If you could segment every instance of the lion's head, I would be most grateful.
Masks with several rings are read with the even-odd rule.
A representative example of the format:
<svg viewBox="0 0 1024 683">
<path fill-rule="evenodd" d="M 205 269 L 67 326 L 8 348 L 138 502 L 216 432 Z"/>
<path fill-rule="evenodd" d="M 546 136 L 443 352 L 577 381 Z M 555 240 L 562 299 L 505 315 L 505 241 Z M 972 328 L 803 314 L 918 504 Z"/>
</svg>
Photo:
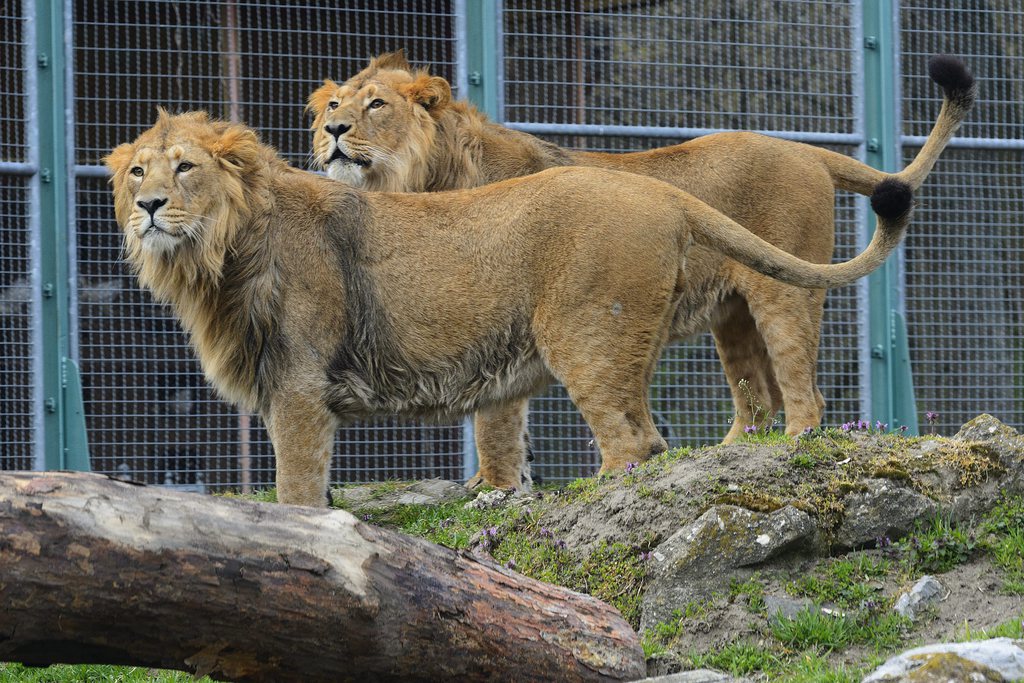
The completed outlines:
<svg viewBox="0 0 1024 683">
<path fill-rule="evenodd" d="M 126 257 L 137 271 L 142 284 L 152 288 L 158 297 L 165 298 L 170 292 L 161 291 L 171 270 L 187 280 L 218 277 L 240 216 L 249 214 L 251 204 L 246 196 L 256 171 L 271 160 L 253 131 L 241 125 L 211 120 L 203 111 L 172 116 L 161 108 L 156 124 L 132 142 L 118 146 L 104 160 L 112 174 L 116 218 L 123 231 Z"/>
<path fill-rule="evenodd" d="M 451 88 L 445 79 L 430 75 L 426 69 L 412 69 L 402 52 L 385 54 L 373 59 L 368 67 L 341 85 L 329 80 L 309 96 L 308 107 L 315 115 L 313 149 L 314 163 L 332 178 L 360 187 L 380 191 L 398 191 L 421 190 L 436 127 L 436 116 L 451 100 Z"/>
</svg>

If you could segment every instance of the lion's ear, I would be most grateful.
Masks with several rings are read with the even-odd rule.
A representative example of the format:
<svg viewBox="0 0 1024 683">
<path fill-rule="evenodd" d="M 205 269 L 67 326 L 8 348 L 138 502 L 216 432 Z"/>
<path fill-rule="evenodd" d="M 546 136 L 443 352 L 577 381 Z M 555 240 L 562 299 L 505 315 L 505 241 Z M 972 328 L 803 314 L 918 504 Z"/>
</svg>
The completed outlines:
<svg viewBox="0 0 1024 683">
<path fill-rule="evenodd" d="M 307 102 L 306 111 L 311 111 L 315 116 L 319 116 L 326 108 L 332 97 L 339 87 L 337 83 L 329 79 L 325 79 L 323 85 L 312 92 L 309 97 Z"/>
<path fill-rule="evenodd" d="M 451 100 L 451 89 L 449 84 L 444 78 L 423 73 L 418 75 L 414 81 L 402 87 L 402 91 L 408 98 L 422 106 L 429 111 L 441 108 L 449 104 Z"/>
<path fill-rule="evenodd" d="M 393 69 L 411 71 L 411 66 L 407 60 L 403 49 L 401 48 L 393 52 L 385 53 L 373 58 L 370 61 L 369 69 Z"/>
<path fill-rule="evenodd" d="M 125 143 L 120 145 L 110 152 L 102 161 L 114 176 L 124 172 L 134 155 L 134 146 L 130 143 Z"/>
<path fill-rule="evenodd" d="M 260 156 L 260 142 L 254 131 L 242 125 L 232 124 L 227 127 L 213 145 L 210 151 L 213 157 L 227 169 L 237 171 L 255 168 Z"/>
</svg>

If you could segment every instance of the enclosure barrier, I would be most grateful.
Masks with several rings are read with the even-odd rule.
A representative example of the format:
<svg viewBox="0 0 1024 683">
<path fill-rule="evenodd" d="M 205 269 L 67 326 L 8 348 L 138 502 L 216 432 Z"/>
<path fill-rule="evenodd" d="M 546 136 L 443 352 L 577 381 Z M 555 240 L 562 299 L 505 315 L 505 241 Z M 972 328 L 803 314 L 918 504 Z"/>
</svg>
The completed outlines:
<svg viewBox="0 0 1024 683">
<path fill-rule="evenodd" d="M 989 0 L 966 7 L 952 0 L 786 0 L 774 3 L 584 0 L 564 4 L 535 0 L 434 0 L 319 3 L 26 0 L 0 8 L 0 469 L 86 468 L 192 490 L 256 487 L 273 482 L 273 451 L 257 417 L 239 414 L 211 393 L 173 317 L 138 287 L 119 259 L 120 239 L 101 157 L 152 124 L 158 104 L 176 110 L 203 108 L 220 117 L 248 122 L 296 166 L 308 165 L 310 136 L 303 102 L 323 78 L 345 79 L 379 52 L 403 48 L 414 63 L 428 64 L 497 121 L 575 148 L 627 151 L 665 145 L 719 130 L 751 130 L 828 147 L 888 170 L 898 169 L 917 153 L 937 113 L 941 94 L 927 76 L 926 60 L 933 53 L 959 54 L 975 72 L 981 89 L 978 105 L 923 187 L 904 249 L 870 280 L 828 294 L 822 332 L 818 382 L 828 401 L 827 425 L 858 418 L 946 433 L 981 411 L 1024 427 L 1022 303 L 1024 100 L 1024 10 L 1016 0 Z M 332 475 L 334 482 L 439 476 L 461 480 L 473 472 L 474 452 L 468 422 L 436 425 L 383 420 L 339 430 Z M 673 446 L 713 443 L 723 436 L 733 416 L 730 396 L 709 335 L 667 349 L 651 390 L 657 425 Z M 599 462 L 590 434 L 561 388 L 531 403 L 531 434 L 539 477 L 557 481 L 593 472 Z M 868 242 L 871 215 L 865 199 L 841 192 L 836 204 L 836 260 L 847 260 Z"/>
</svg>

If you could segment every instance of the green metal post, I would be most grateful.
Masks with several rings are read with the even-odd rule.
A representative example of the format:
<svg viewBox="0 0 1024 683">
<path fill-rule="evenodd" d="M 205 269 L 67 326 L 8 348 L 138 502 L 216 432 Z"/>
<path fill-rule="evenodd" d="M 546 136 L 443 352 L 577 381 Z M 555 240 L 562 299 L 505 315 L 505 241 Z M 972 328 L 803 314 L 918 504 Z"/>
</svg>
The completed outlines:
<svg viewBox="0 0 1024 683">
<path fill-rule="evenodd" d="M 68 214 L 69 168 L 66 145 L 68 125 L 65 68 L 66 63 L 64 0 L 35 0 L 37 92 L 35 118 L 38 128 L 39 189 L 40 263 L 40 281 L 42 289 L 42 348 L 38 350 L 42 371 L 45 441 L 43 445 L 45 468 L 50 469 L 90 469 L 77 365 L 70 359 L 68 271 Z"/>
<path fill-rule="evenodd" d="M 466 0 L 465 6 L 466 18 L 466 49 L 468 80 L 468 91 L 465 96 L 483 112 L 495 120 L 501 120 L 499 108 L 499 19 L 500 15 L 498 0 Z"/>
<path fill-rule="evenodd" d="M 888 423 L 892 429 L 904 424 L 912 434 L 917 434 L 917 422 L 905 321 L 895 298 L 897 285 L 901 282 L 902 274 L 898 259 L 894 256 L 869 277 L 869 335 L 871 354 L 872 419 Z M 899 123 L 896 118 L 899 89 L 896 61 L 898 38 L 893 0 L 863 0 L 862 11 L 864 42 L 864 112 L 867 164 L 884 171 L 895 172 L 901 163 L 899 152 Z M 869 230 L 875 230 L 875 216 L 869 212 Z"/>
<path fill-rule="evenodd" d="M 463 21 L 459 35 L 464 44 L 465 92 L 460 95 L 472 102 L 477 108 L 495 121 L 502 122 L 503 118 L 500 105 L 499 89 L 500 57 L 500 0 L 459 0 L 455 3 Z M 472 417 L 467 417 L 463 423 L 463 479 L 467 480 L 476 474 L 478 466 L 478 456 L 475 445 L 475 431 Z"/>
</svg>

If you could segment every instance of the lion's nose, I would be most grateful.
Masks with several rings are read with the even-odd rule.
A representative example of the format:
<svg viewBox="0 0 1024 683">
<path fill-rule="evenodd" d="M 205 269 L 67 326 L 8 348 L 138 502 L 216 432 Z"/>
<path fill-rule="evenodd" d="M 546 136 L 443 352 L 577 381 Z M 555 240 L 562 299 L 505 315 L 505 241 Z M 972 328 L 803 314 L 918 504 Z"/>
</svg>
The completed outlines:
<svg viewBox="0 0 1024 683">
<path fill-rule="evenodd" d="M 334 125 L 329 125 L 325 126 L 326 131 L 337 139 L 351 128 L 351 125 L 341 124 Z"/>
<path fill-rule="evenodd" d="M 152 216 L 156 210 L 169 202 L 167 198 L 156 198 L 148 201 L 137 201 L 137 205 L 147 211 Z"/>
</svg>

